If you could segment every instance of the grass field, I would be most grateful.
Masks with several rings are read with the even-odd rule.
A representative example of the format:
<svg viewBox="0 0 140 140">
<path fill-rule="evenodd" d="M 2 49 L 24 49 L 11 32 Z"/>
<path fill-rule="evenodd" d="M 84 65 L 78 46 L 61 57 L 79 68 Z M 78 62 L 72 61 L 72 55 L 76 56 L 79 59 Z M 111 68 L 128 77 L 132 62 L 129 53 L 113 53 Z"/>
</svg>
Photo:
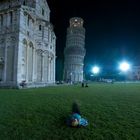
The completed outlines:
<svg viewBox="0 0 140 140">
<path fill-rule="evenodd" d="M 13 89 L 0 89 L 0 140 L 140 140 L 140 84 L 127 84 L 92 84 L 87 88 L 83 88 L 79 85 L 66 86 L 50 87 L 46 88 L 30 89 L 17 90 Z M 82 115 L 84 118 L 88 119 L 89 123 L 88 127 L 82 128 L 70 128 L 65 125 L 65 120 L 67 116 L 71 113 L 71 108 L 73 101 L 77 101 L 80 107 Z"/>
</svg>

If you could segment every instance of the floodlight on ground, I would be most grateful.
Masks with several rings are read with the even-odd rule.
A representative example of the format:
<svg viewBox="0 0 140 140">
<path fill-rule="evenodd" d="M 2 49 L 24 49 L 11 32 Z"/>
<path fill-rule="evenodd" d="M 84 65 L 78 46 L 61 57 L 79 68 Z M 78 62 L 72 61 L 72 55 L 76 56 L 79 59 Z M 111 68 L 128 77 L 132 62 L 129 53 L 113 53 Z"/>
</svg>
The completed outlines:
<svg viewBox="0 0 140 140">
<path fill-rule="evenodd" d="M 98 66 L 94 66 L 92 69 L 93 74 L 98 74 L 100 72 L 100 68 Z"/>
<path fill-rule="evenodd" d="M 126 72 L 130 69 L 130 64 L 128 62 L 124 61 L 125 62 L 120 63 L 119 68 L 121 71 Z"/>
</svg>

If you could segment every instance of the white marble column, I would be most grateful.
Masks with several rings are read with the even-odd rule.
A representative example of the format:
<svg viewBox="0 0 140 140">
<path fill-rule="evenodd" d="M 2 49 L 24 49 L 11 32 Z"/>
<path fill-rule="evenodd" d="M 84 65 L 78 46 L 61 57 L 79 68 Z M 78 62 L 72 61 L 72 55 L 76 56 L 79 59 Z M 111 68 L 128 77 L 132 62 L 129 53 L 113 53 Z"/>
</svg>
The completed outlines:
<svg viewBox="0 0 140 140">
<path fill-rule="evenodd" d="M 51 79 L 51 57 L 49 55 L 48 62 L 48 83 L 50 83 Z"/>
<path fill-rule="evenodd" d="M 0 17 L 0 31 L 2 29 L 3 19 L 3 14 L 1 14 Z"/>
<path fill-rule="evenodd" d="M 4 62 L 5 64 L 4 59 L 5 55 L 4 57 L 5 53 L 5 48 L 3 47 L 3 43 L 0 44 L 2 44 L 0 50 L 0 55 L 1 53 L 0 57 L 2 57 L 1 63 L 3 63 Z M 0 66 L 1 79 L 3 82 L 4 77 L 4 64 Z"/>
<path fill-rule="evenodd" d="M 52 70 L 52 57 L 51 55 L 50 64 L 50 83 L 52 83 L 52 73 L 53 75 Z"/>
<path fill-rule="evenodd" d="M 41 81 L 44 82 L 44 53 L 42 53 L 42 54 L 41 58 L 42 56 L 41 63 L 42 63 L 41 68 L 42 74 Z"/>
<path fill-rule="evenodd" d="M 6 66 L 7 62 L 7 42 L 6 44 L 7 41 L 5 37 L 4 48 L 5 46 L 5 56 L 4 63 L 5 61 L 4 66 L 4 82 L 6 82 L 6 77 L 7 65 Z M 5 29 L 5 25 L 7 25 L 7 23 L 6 14 L 4 12 L 3 17 L 3 27 L 2 25 L 3 29 Z"/>
<path fill-rule="evenodd" d="M 30 44 L 28 51 L 28 81 L 31 82 L 32 82 L 33 70 L 33 45 Z"/>
<path fill-rule="evenodd" d="M 17 85 L 18 81 L 19 83 L 19 78 L 21 80 L 22 73 L 19 74 L 18 67 L 19 69 L 19 64 L 21 68 L 21 62 L 22 56 L 21 51 L 18 50 L 20 50 L 19 47 L 22 47 L 18 45 L 20 44 L 16 41 L 18 40 L 19 41 L 19 37 L 18 39 L 17 34 L 14 34 L 16 35 L 12 37 L 12 41 L 14 42 L 10 43 L 13 45 L 14 52 L 13 50 L 13 68 L 12 66 L 13 70 L 13 83 Z"/>
<path fill-rule="evenodd" d="M 27 45 L 26 47 L 28 48 L 26 49 L 27 51 L 26 57 L 27 55 L 26 60 L 26 82 L 28 82 L 28 61 L 29 57 L 28 59 L 29 51 L 29 46 Z"/>
<path fill-rule="evenodd" d="M 44 58 L 44 82 L 47 83 L 48 79 L 48 57 L 47 53 L 45 53 Z"/>
<path fill-rule="evenodd" d="M 55 57 L 54 55 L 53 62 L 53 83 L 55 83 Z"/>
<path fill-rule="evenodd" d="M 35 52 L 35 48 L 33 48 L 33 71 L 32 80 L 34 83 L 36 78 L 35 77 L 36 73 L 35 75 L 36 63 L 36 59 Z"/>
<path fill-rule="evenodd" d="M 7 48 L 6 43 L 4 43 L 5 51 L 4 64 L 4 79 L 3 79 L 5 83 L 6 81 L 6 74 L 7 64 L 6 66 L 7 62 Z"/>
<path fill-rule="evenodd" d="M 7 13 L 6 14 L 7 23 L 6 26 L 9 27 L 10 25 L 10 12 L 9 12 Z"/>
<path fill-rule="evenodd" d="M 50 63 L 49 58 L 49 54 L 47 54 L 47 84 L 49 81 L 49 61 Z"/>
</svg>

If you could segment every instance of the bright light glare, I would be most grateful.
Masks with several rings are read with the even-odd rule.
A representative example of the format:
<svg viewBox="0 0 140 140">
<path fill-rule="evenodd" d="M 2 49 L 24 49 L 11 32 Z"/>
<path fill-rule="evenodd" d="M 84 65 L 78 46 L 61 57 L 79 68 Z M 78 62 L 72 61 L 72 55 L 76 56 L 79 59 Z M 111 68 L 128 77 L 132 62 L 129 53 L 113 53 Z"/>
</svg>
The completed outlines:
<svg viewBox="0 0 140 140">
<path fill-rule="evenodd" d="M 92 72 L 95 74 L 98 74 L 100 70 L 99 67 L 95 66 L 92 68 Z"/>
<path fill-rule="evenodd" d="M 119 67 L 120 69 L 121 70 L 125 72 L 129 70 L 130 69 L 130 65 L 126 62 L 122 62 Z"/>
</svg>

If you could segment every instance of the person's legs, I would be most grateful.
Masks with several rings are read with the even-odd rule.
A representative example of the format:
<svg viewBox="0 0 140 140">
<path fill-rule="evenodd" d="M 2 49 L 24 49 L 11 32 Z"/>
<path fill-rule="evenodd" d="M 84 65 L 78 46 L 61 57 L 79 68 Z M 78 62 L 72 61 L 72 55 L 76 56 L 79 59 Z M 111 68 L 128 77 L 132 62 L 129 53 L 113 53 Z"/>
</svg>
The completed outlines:
<svg viewBox="0 0 140 140">
<path fill-rule="evenodd" d="M 81 115 L 80 110 L 78 105 L 75 101 L 72 106 L 72 112 L 74 113 L 78 113 L 80 116 L 80 113 Z"/>
</svg>

